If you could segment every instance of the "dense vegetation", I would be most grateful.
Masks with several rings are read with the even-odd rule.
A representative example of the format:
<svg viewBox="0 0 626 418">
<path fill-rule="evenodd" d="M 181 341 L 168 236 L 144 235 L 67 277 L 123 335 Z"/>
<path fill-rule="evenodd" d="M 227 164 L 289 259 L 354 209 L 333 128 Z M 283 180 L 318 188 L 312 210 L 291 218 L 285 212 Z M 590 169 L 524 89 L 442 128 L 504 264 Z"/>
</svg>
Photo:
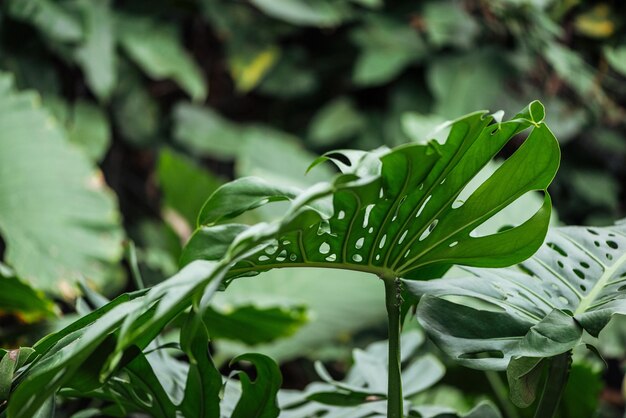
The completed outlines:
<svg viewBox="0 0 626 418">
<path fill-rule="evenodd" d="M 445 417 L 621 417 L 625 322 L 614 314 L 625 314 L 626 230 L 617 220 L 624 216 L 626 45 L 622 4 L 575 1 L 426 1 L 415 4 L 377 0 L 253 0 L 242 2 L 211 0 L 152 1 L 8 0 L 0 5 L 0 316 L 0 416 L 124 416 L 136 412 L 158 417 L 388 416 Z M 478 109 L 505 110 L 491 115 Z"/>
</svg>

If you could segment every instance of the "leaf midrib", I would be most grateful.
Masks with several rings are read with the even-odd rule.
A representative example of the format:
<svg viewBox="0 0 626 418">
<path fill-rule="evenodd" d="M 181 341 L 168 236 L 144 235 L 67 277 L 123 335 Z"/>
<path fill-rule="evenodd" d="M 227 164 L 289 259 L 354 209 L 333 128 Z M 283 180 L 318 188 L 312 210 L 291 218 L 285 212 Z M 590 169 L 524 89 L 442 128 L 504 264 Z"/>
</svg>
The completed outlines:
<svg viewBox="0 0 626 418">
<path fill-rule="evenodd" d="M 613 275 L 623 264 L 626 264 L 626 252 L 612 265 L 606 269 L 600 278 L 593 287 L 587 296 L 582 299 L 577 309 L 575 310 L 574 315 L 575 316 L 586 312 L 587 310 L 599 295 Z"/>
</svg>

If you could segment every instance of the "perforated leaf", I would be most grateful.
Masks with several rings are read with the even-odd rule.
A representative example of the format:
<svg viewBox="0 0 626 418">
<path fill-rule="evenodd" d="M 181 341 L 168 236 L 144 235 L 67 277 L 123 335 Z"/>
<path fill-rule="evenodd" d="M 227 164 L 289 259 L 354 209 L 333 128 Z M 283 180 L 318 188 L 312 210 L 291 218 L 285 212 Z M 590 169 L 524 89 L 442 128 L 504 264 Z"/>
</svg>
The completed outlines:
<svg viewBox="0 0 626 418">
<path fill-rule="evenodd" d="M 517 266 L 498 270 L 466 269 L 467 277 L 443 279 L 419 283 L 406 283 L 410 290 L 418 294 L 426 294 L 419 304 L 418 317 L 425 328 L 444 351 L 463 364 L 471 367 L 501 369 L 507 367 L 511 358 L 530 357 L 540 358 L 554 356 L 568 351 L 581 342 L 583 330 L 596 337 L 614 314 L 626 314 L 626 224 L 622 223 L 611 227 L 598 228 L 576 227 L 553 228 L 546 238 L 546 242 L 533 257 Z"/>
<path fill-rule="evenodd" d="M 199 228 L 184 251 L 183 264 L 197 258 L 214 259 L 228 250 L 224 243 L 235 241 L 231 248 L 236 248 L 247 240 L 275 229 L 274 242 L 234 265 L 228 274 L 230 278 L 254 274 L 277 267 L 300 266 L 341 268 L 369 272 L 379 275 L 412 279 L 426 279 L 439 276 L 455 263 L 474 266 L 495 267 L 511 265 L 528 257 L 540 246 L 546 232 L 550 214 L 550 197 L 546 194 L 542 206 L 534 215 L 517 226 L 491 235 L 472 236 L 474 230 L 529 191 L 546 189 L 557 169 L 559 162 L 558 143 L 543 122 L 544 109 L 537 101 L 509 121 L 497 124 L 483 112 L 471 114 L 453 122 L 446 143 L 414 144 L 368 152 L 346 150 L 328 154 L 315 163 L 328 159 L 334 161 L 342 171 L 331 183 L 319 183 L 304 191 L 276 186 L 251 178 L 237 180 L 221 187 L 207 201 L 199 217 Z M 238 224 L 217 225 L 246 211 L 275 200 L 292 201 L 284 219 L 272 224 L 260 224 L 250 228 Z M 460 198 L 467 185 L 512 137 L 529 128 L 530 132 L 522 146 L 493 174 L 466 198 Z M 292 224 L 293 230 L 283 227 L 298 212 L 308 219 L 301 225 Z"/>
</svg>

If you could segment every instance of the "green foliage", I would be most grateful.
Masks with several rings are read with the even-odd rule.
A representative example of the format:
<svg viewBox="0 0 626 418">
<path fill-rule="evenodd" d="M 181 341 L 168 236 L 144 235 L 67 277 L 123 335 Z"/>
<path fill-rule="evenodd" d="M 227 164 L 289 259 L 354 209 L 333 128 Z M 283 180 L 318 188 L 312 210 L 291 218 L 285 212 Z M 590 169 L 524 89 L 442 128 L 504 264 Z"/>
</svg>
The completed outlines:
<svg viewBox="0 0 626 418">
<path fill-rule="evenodd" d="M 380 0 L 178 1 L 7 0 L 0 5 L 0 69 L 17 87 L 0 87 L 0 260 L 0 277 L 4 285 L 0 303 L 2 345 L 14 349 L 54 332 L 35 345 L 35 355 L 19 368 L 5 366 L 1 387 L 28 408 L 23 416 L 69 415 L 81 407 L 75 418 L 100 415 L 231 416 L 241 398 L 241 382 L 218 375 L 208 349 L 219 366 L 252 349 L 284 362 L 301 356 L 330 359 L 331 374 L 341 376 L 349 350 L 372 340 L 385 316 L 378 280 L 345 268 L 420 279 L 438 277 L 453 264 L 502 266 L 521 261 L 538 247 L 548 222 L 549 198 L 545 192 L 554 170 L 555 141 L 538 112 L 527 111 L 524 120 L 502 122 L 499 111 L 490 123 L 476 114 L 457 120 L 460 115 L 479 108 L 502 109 L 509 115 L 537 97 L 550 109 L 544 121 L 558 138 L 565 158 L 549 192 L 565 224 L 607 225 L 624 216 L 624 49 L 624 5 L 618 2 L 490 1 L 384 2 Z M 579 342 L 590 343 L 604 355 L 622 357 L 623 322 L 613 319 L 597 342 L 587 335 L 611 316 L 605 312 L 574 313 L 557 303 L 557 311 L 543 310 L 530 320 L 517 318 L 489 331 L 517 330 L 522 341 L 549 349 L 538 357 L 514 356 L 508 374 L 516 404 L 529 404 L 555 362 L 554 355 Z M 475 403 L 491 392 L 470 372 L 453 370 L 449 379 L 413 397 L 415 416 L 492 416 L 493 406 Z M 559 415 L 590 416 L 618 393 L 606 384 L 602 404 L 598 406 L 599 375 L 576 355 Z M 216 263 L 194 264 L 177 275 L 178 261 L 206 198 L 231 179 L 240 179 L 215 193 L 231 191 L 215 224 L 201 226 L 184 253 L 183 262 L 205 256 Z M 447 120 L 487 130 L 499 127 L 498 146 L 472 154 L 487 138 L 444 143 L 452 126 Z M 453 309 L 496 323 L 509 312 L 469 296 L 443 296 Z M 418 155 L 430 177 L 403 194 L 395 186 L 418 178 L 402 172 L 401 160 Z M 309 360 L 284 363 L 286 386 L 310 384 Z M 326 154 L 344 171 L 338 177 L 331 165 L 320 165 L 303 176 L 315 155 L 337 147 L 378 152 Z M 491 359 L 489 346 L 461 358 L 463 363 L 491 362 L 503 368 L 509 357 Z M 331 269 L 268 269 L 295 265 L 282 251 Z M 95 290 L 115 297 L 126 276 L 134 278 L 125 289 L 149 287 L 107 303 Z M 126 264 L 121 262 L 124 236 L 138 245 Z M 386 414 L 376 402 L 359 405 L 364 414 Z M 507 415 L 516 416 L 499 389 L 498 402 Z M 284 409 L 289 392 L 278 392 L 278 405 Z M 292 246 L 298 233 L 305 238 L 303 249 Z M 503 166 L 490 162 L 495 157 L 509 157 Z M 342 229 L 346 220 L 355 219 L 349 233 Z M 303 400 L 303 417 L 314 402 Z M 410 225 L 403 243 L 401 222 Z M 405 313 L 414 299 L 406 293 Z M 422 213 L 410 223 L 410 210 Z M 547 163 L 534 173 L 535 161 Z M 570 266 L 593 278 L 582 266 Z M 585 391 L 584 379 L 595 382 Z"/>
<path fill-rule="evenodd" d="M 282 266 L 334 267 L 370 272 L 380 276 L 425 279 L 442 274 L 454 263 L 492 267 L 508 265 L 529 257 L 542 241 L 550 216 L 550 200 L 546 194 L 542 209 L 521 225 L 498 234 L 470 238 L 472 231 L 528 191 L 545 189 L 557 171 L 559 154 L 558 145 L 549 130 L 542 122 L 544 109 L 536 101 L 511 121 L 490 125 L 492 118 L 480 113 L 472 114 L 453 122 L 446 144 L 410 145 L 388 151 L 382 149 L 370 154 L 357 151 L 332 152 L 313 164 L 330 158 L 344 171 L 333 182 L 326 185 L 318 184 L 300 194 L 296 189 L 276 187 L 255 178 L 244 178 L 221 187 L 209 198 L 198 218 L 200 228 L 191 239 L 182 256 L 183 265 L 195 259 L 219 260 L 227 250 L 223 243 L 244 241 L 243 237 L 254 237 L 273 230 L 277 240 L 270 246 L 249 256 L 230 270 L 229 277 L 243 276 Z M 226 220 L 270 202 L 285 200 L 294 202 L 283 223 L 298 224 L 298 208 L 310 205 L 305 216 L 311 218 L 288 234 L 280 235 L 281 226 L 271 224 L 254 226 L 249 229 L 239 224 L 221 224 Z M 468 197 L 459 198 L 465 187 L 511 137 L 529 127 L 534 126 L 524 145 Z M 318 227 L 310 227 L 315 217 L 320 219 Z M 332 205 L 321 199 L 332 195 Z M 532 169 L 524 163 L 531 160 L 536 164 Z M 515 182 L 510 181 L 515 172 Z"/>
<path fill-rule="evenodd" d="M 74 297 L 76 280 L 84 276 L 95 286 L 101 287 L 106 283 L 110 285 L 116 274 L 114 266 L 121 258 L 121 242 L 123 234 L 114 197 L 103 183 L 102 175 L 86 156 L 70 144 L 63 129 L 38 105 L 39 97 L 33 94 L 15 92 L 11 76 L 3 75 L 0 79 L 0 105 L 4 110 L 0 119 L 0 155 L 2 170 L 0 174 L 0 230 L 7 245 L 6 262 L 12 266 L 17 276 L 36 287 L 64 297 Z"/>
<path fill-rule="evenodd" d="M 548 363 L 545 359 L 564 354 L 583 343 L 591 344 L 583 339 L 585 332 L 596 338 L 614 314 L 626 314 L 623 296 L 623 283 L 626 272 L 626 259 L 623 254 L 624 240 L 624 225 L 619 224 L 612 227 L 596 228 L 574 227 L 562 227 L 551 230 L 542 248 L 530 259 L 516 266 L 501 270 L 468 269 L 464 278 L 447 278 L 426 282 L 406 282 L 412 292 L 427 295 L 421 298 L 418 310 L 420 322 L 442 349 L 464 365 L 485 369 L 507 369 L 513 400 L 519 405 L 526 406 L 533 402 L 543 369 Z"/>
</svg>

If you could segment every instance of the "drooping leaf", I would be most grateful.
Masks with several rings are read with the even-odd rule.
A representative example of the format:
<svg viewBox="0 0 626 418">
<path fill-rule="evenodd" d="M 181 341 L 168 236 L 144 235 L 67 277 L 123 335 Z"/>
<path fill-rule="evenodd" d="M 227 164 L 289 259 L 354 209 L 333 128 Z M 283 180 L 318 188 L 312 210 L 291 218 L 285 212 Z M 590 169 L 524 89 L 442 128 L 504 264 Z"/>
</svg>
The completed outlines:
<svg viewBox="0 0 626 418">
<path fill-rule="evenodd" d="M 3 110 L 0 116 L 0 185 L 0 232 L 7 243 L 6 262 L 14 268 L 17 276 L 38 288 L 58 294 L 72 297 L 75 280 L 84 277 L 98 287 L 113 276 L 115 263 L 120 259 L 122 234 L 115 201 L 103 182 L 101 175 L 85 156 L 67 141 L 64 132 L 50 116 L 38 106 L 38 97 L 31 94 L 18 93 L 13 90 L 10 77 L 5 75 L 0 78 L 0 106 Z"/>
<path fill-rule="evenodd" d="M 356 272 L 300 268 L 298 269 L 277 269 L 264 273 L 261 281 L 255 277 L 241 278 L 233 282 L 226 291 L 217 293 L 214 300 L 215 307 L 257 305 L 264 307 L 300 305 L 306 307 L 308 320 L 292 336 L 269 343 L 252 346 L 225 341 L 216 341 L 215 345 L 220 355 L 233 356 L 252 351 L 266 354 L 281 362 L 304 356 L 316 359 L 321 356 L 329 357 L 326 347 L 330 345 L 341 348 L 336 355 L 342 355 L 347 351 L 346 340 L 352 337 L 360 331 L 383 323 L 385 318 L 385 307 L 380 295 L 382 284 L 364 273 Z"/>
<path fill-rule="evenodd" d="M 194 295 L 203 294 L 208 300 L 218 287 L 221 279 L 229 263 L 197 262 L 187 267 L 168 280 L 155 286 L 149 290 L 120 296 L 101 308 L 81 318 L 66 328 L 39 341 L 34 347 L 38 356 L 19 377 L 9 400 L 8 411 L 8 418 L 29 418 L 42 405 L 46 398 L 52 395 L 60 388 L 68 385 L 75 374 L 98 348 L 106 338 L 116 331 L 113 350 L 109 352 L 103 367 L 100 373 L 101 379 L 115 372 L 125 352 L 144 348 L 158 335 L 162 328 L 190 304 Z"/>
<path fill-rule="evenodd" d="M 256 370 L 256 378 L 253 382 L 248 375 L 243 372 L 238 373 L 242 388 L 242 394 L 232 414 L 232 418 L 273 418 L 278 417 L 280 411 L 277 404 L 276 396 L 282 383 L 282 376 L 278 367 L 272 359 L 263 355 L 255 353 L 249 353 L 237 357 L 232 360 L 231 364 L 243 361 L 247 361 L 253 364 Z"/>
<path fill-rule="evenodd" d="M 279 306 L 263 307 L 252 305 L 239 305 L 225 310 L 217 308 L 209 307 L 204 314 L 205 322 L 211 337 L 218 339 L 222 338 L 241 342 L 247 345 L 254 345 L 271 342 L 277 339 L 288 337 L 295 333 L 303 325 L 308 321 L 307 310 L 304 306 L 295 306 L 283 307 Z"/>
<path fill-rule="evenodd" d="M 157 22 L 149 19 L 133 17 L 129 15 L 121 16 L 117 15 L 117 24 L 118 38 L 121 45 L 133 61 L 150 77 L 157 80 L 172 79 L 195 101 L 202 101 L 207 97 L 208 87 L 200 68 L 181 44 L 177 33 L 174 28 L 163 22 Z"/>
<path fill-rule="evenodd" d="M 565 353 L 581 343 L 583 330 L 596 337 L 614 315 L 626 313 L 624 293 L 626 277 L 626 225 L 620 224 L 611 227 L 600 228 L 568 227 L 553 228 L 549 233 L 543 246 L 533 257 L 517 266 L 498 270 L 466 269 L 467 277 L 443 279 L 420 283 L 406 282 L 413 293 L 424 294 L 417 309 L 420 321 L 442 349 L 462 364 L 472 367 L 490 369 L 503 369 L 509 366 L 509 374 L 521 375 L 510 368 L 520 364 L 520 358 L 535 357 L 535 361 Z"/>
<path fill-rule="evenodd" d="M 180 407 L 181 412 L 186 416 L 202 418 L 220 418 L 220 392 L 222 388 L 222 376 L 214 365 L 208 350 L 209 336 L 199 313 L 194 310 L 189 315 L 181 334 L 181 348 L 189 355 L 190 365 L 186 383 L 184 397 Z"/>
<path fill-rule="evenodd" d="M 550 215 L 550 200 L 547 194 L 540 210 L 519 226 L 494 234 L 477 237 L 469 235 L 479 226 L 529 191 L 545 189 L 552 179 L 558 166 L 559 152 L 556 140 L 543 123 L 543 107 L 537 101 L 511 121 L 490 125 L 492 119 L 479 112 L 454 121 L 446 144 L 409 145 L 390 150 L 381 149 L 375 152 L 345 151 L 328 154 L 325 158 L 335 161 L 344 172 L 331 183 L 316 185 L 296 196 L 290 188 L 271 186 L 257 180 L 239 180 L 221 187 L 209 199 L 199 217 L 201 226 L 192 238 L 183 255 L 184 262 L 208 256 L 202 249 L 212 248 L 216 240 L 224 242 L 227 229 L 236 249 L 239 242 L 281 228 L 280 224 L 258 225 L 242 232 L 242 226 L 231 225 L 227 228 L 217 223 L 273 200 L 290 200 L 292 204 L 285 217 L 288 222 L 297 211 L 308 209 L 309 216 L 320 218 L 316 225 L 276 236 L 274 243 L 235 265 L 229 272 L 229 277 L 255 274 L 272 268 L 293 266 L 336 267 L 411 279 L 427 279 L 446 271 L 454 263 L 478 266 L 505 266 L 527 258 L 542 242 Z M 530 126 L 534 126 L 525 142 L 489 179 L 484 182 L 464 201 L 459 201 L 459 196 L 469 182 L 513 136 Z M 533 161 L 532 170 L 526 161 Z"/>
</svg>

